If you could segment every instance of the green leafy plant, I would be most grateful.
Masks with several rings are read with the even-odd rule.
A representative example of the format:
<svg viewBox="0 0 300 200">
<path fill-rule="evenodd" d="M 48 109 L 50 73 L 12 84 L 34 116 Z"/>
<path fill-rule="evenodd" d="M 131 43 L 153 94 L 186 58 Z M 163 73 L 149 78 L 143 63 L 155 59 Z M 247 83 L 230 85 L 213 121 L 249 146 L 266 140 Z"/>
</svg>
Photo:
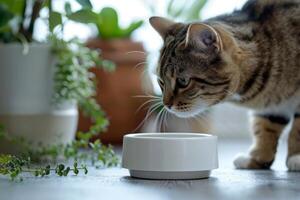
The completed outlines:
<svg viewBox="0 0 300 200">
<path fill-rule="evenodd" d="M 52 46 L 52 50 L 57 60 L 55 79 L 55 89 L 54 100 L 59 103 L 62 101 L 73 101 L 77 103 L 84 113 L 90 116 L 95 123 L 90 130 L 94 134 L 98 133 L 104 130 L 108 124 L 108 122 L 103 111 L 93 98 L 95 91 L 94 75 L 88 70 L 92 67 L 97 66 L 109 71 L 113 71 L 114 67 L 113 63 L 107 60 L 102 60 L 98 51 L 89 49 L 82 43 L 76 39 L 65 41 L 52 32 L 56 26 L 60 26 L 63 31 L 62 14 L 52 10 L 52 1 L 50 0 L 45 1 L 39 0 L 35 0 L 30 5 L 30 1 L 22 0 L 0 0 L 0 8 L 5 11 L 0 15 L 3 15 L 1 19 L 1 27 L 9 27 L 2 31 L 4 35 L 0 35 L 0 41 L 9 42 L 18 41 L 22 35 L 26 41 L 32 41 L 32 35 L 35 22 L 39 15 L 39 11 L 44 7 L 48 8 L 49 12 L 48 20 L 50 33 L 49 41 Z M 91 5 L 88 0 L 77 0 L 77 2 L 81 4 L 83 9 L 88 9 Z M 12 22 L 13 18 L 17 20 L 18 28 L 17 27 L 18 32 L 14 32 Z M 69 3 L 66 3 L 66 9 L 70 11 L 71 8 Z M 31 15 L 25 14 L 25 10 L 30 10 Z M 25 20 L 29 20 L 29 25 L 25 25 Z M 3 37 L 7 35 L 12 37 Z"/>
<path fill-rule="evenodd" d="M 42 8 L 48 5 L 49 1 L 37 0 L 31 2 L 24 0 L 0 0 L 0 5 L 1 11 L 0 18 L 2 18 L 0 25 L 0 41 L 5 43 L 14 42 L 18 41 L 23 39 L 29 41 L 29 42 L 33 40 L 33 34 L 35 22 L 39 16 L 39 13 Z M 30 11 L 29 15 L 25 12 Z"/>
<path fill-rule="evenodd" d="M 127 38 L 131 36 L 131 34 L 143 24 L 142 20 L 135 21 L 130 24 L 126 27 L 121 27 L 119 24 L 119 17 L 117 12 L 114 8 L 108 7 L 103 8 L 99 13 L 94 12 L 91 7 L 86 7 L 74 13 L 68 14 L 68 18 L 75 21 L 83 23 L 90 23 L 95 24 L 98 30 L 98 36 L 103 39 L 108 40 L 106 39 L 123 38 Z"/>
<path fill-rule="evenodd" d="M 107 71 L 113 71 L 115 66 L 111 61 L 100 59 L 99 53 L 98 51 L 89 49 L 76 39 L 68 41 L 53 36 L 49 39 L 52 43 L 52 50 L 57 59 L 57 65 L 54 79 L 56 84 L 54 86 L 55 90 L 54 99 L 56 102 L 65 101 L 76 101 L 84 113 L 90 117 L 95 123 L 90 127 L 90 131 L 86 134 L 93 136 L 106 129 L 108 122 L 100 106 L 93 97 L 95 94 L 95 79 L 94 74 L 89 70 L 94 66 L 102 68 Z"/>
<path fill-rule="evenodd" d="M 91 118 L 93 123 L 87 132 L 78 132 L 77 139 L 69 144 L 62 144 L 46 147 L 42 146 L 37 149 L 32 149 L 31 144 L 22 138 L 15 138 L 9 137 L 4 128 L 0 126 L 0 139 L 16 144 L 22 149 L 22 155 L 18 156 L 14 155 L 0 155 L 0 174 L 8 175 L 13 179 L 23 172 L 33 172 L 39 176 L 49 175 L 52 171 L 59 175 L 67 175 L 70 170 L 76 174 L 80 168 L 87 172 L 85 165 L 81 168 L 62 167 L 59 163 L 53 168 L 48 166 L 44 167 L 34 167 L 43 157 L 51 157 L 52 161 L 56 161 L 58 157 L 62 156 L 64 160 L 72 160 L 76 163 L 90 161 L 94 165 L 98 167 L 113 166 L 117 165 L 119 161 L 111 146 L 105 146 L 98 140 L 90 142 L 92 138 L 101 132 L 105 131 L 109 123 L 104 112 L 94 98 L 95 94 L 95 79 L 94 74 L 89 70 L 93 67 L 100 67 L 107 71 L 113 71 L 115 66 L 111 61 L 101 59 L 99 51 L 89 49 L 81 42 L 77 39 L 72 39 L 67 41 L 62 38 L 65 20 L 71 20 L 70 16 L 76 16 L 83 17 L 76 12 L 73 12 L 69 2 L 65 2 L 65 14 L 52 10 L 52 0 L 35 0 L 31 1 L 23 0 L 0 0 L 0 42 L 4 43 L 19 42 L 35 42 L 33 34 L 36 22 L 42 9 L 48 9 L 49 13 L 48 17 L 40 18 L 49 25 L 49 36 L 47 42 L 51 44 L 52 52 L 56 59 L 56 65 L 54 79 L 54 86 L 53 103 L 58 104 L 67 101 L 77 103 L 79 107 L 85 114 Z M 89 0 L 76 0 L 81 6 L 81 10 L 90 10 L 92 6 Z"/>
</svg>

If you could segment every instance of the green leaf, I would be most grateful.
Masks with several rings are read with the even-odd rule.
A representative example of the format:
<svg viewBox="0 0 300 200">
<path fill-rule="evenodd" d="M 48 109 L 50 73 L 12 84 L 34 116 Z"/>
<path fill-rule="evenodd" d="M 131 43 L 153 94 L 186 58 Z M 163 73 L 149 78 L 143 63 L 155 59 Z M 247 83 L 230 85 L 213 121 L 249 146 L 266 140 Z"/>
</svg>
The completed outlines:
<svg viewBox="0 0 300 200">
<path fill-rule="evenodd" d="M 82 169 L 84 169 L 84 174 L 87 174 L 88 172 L 88 170 L 86 166 Z"/>
<path fill-rule="evenodd" d="M 67 15 L 71 15 L 72 13 L 71 4 L 68 2 L 66 2 L 64 6 L 64 7 L 66 14 Z"/>
<path fill-rule="evenodd" d="M 78 175 L 79 174 L 79 170 L 76 168 L 73 170 L 75 175 Z"/>
<path fill-rule="evenodd" d="M 185 12 L 186 14 L 185 20 L 189 21 L 194 20 L 198 20 L 200 17 L 200 13 L 202 9 L 205 5 L 207 2 L 207 0 L 196 0 L 198 1 L 194 1 L 191 5 L 188 10 L 188 12 Z"/>
<path fill-rule="evenodd" d="M 9 21 L 13 18 L 13 14 L 4 6 L 0 4 L 0 27 L 5 26 L 7 25 Z"/>
<path fill-rule="evenodd" d="M 129 25 L 129 27 L 125 28 L 127 29 L 122 30 L 122 36 L 125 37 L 129 37 L 132 33 L 134 31 L 140 27 L 142 26 L 143 22 L 143 20 L 139 20 L 139 21 L 134 22 Z"/>
<path fill-rule="evenodd" d="M 68 167 L 63 171 L 63 175 L 66 176 L 67 176 L 70 170 L 70 167 Z"/>
<path fill-rule="evenodd" d="M 119 25 L 118 22 L 118 15 L 115 9 L 114 9 L 110 7 L 104 7 L 99 14 L 100 18 L 97 25 L 99 32 L 100 37 L 105 38 L 103 39 L 108 39 L 112 38 L 117 37 L 120 31 Z"/>
<path fill-rule="evenodd" d="M 97 62 L 97 67 L 101 67 L 102 68 L 106 71 L 109 72 L 113 72 L 115 70 L 116 66 L 116 64 L 109 60 L 102 60 L 102 62 L 98 63 Z"/>
<path fill-rule="evenodd" d="M 52 33 L 54 29 L 54 28 L 59 25 L 62 24 L 62 17 L 60 13 L 58 12 L 52 11 L 51 13 L 50 11 L 49 20 L 49 29 Z"/>
<path fill-rule="evenodd" d="M 80 10 L 79 10 L 75 12 L 68 15 L 67 16 L 69 19 L 77 22 L 84 23 L 97 23 L 99 19 L 98 15 L 91 10 L 86 9 L 82 9 Z"/>
<path fill-rule="evenodd" d="M 92 9 L 92 5 L 90 1 L 88 0 L 75 0 L 84 8 Z"/>
<path fill-rule="evenodd" d="M 59 164 L 58 167 L 59 171 L 61 171 L 65 169 L 65 165 L 63 164 Z"/>
<path fill-rule="evenodd" d="M 0 0 L 0 4 L 3 5 L 5 5 L 8 10 L 12 13 L 16 15 L 17 15 L 21 16 L 23 11 L 23 9 L 25 5 L 25 0 Z"/>
<path fill-rule="evenodd" d="M 174 1 L 175 0 L 170 0 L 167 4 L 167 13 L 171 13 L 172 12 L 172 8 Z"/>
<path fill-rule="evenodd" d="M 143 24 L 143 20 L 136 21 L 132 23 L 126 28 L 121 28 L 119 25 L 119 19 L 116 10 L 110 7 L 104 7 L 99 14 L 99 20 L 97 24 L 96 24 L 98 29 L 99 35 L 101 38 L 105 39 L 120 38 L 124 38 L 129 37 L 132 33 L 132 32 L 138 28 Z"/>
<path fill-rule="evenodd" d="M 175 18 L 180 17 L 185 11 L 185 9 L 190 1 L 187 0 L 183 1 L 174 1 L 170 0 L 168 5 L 167 12 L 168 16 L 174 19 Z"/>
<path fill-rule="evenodd" d="M 50 9 L 51 11 L 52 9 L 51 1 L 53 0 L 44 0 L 42 4 L 43 9 L 45 7 Z"/>
</svg>

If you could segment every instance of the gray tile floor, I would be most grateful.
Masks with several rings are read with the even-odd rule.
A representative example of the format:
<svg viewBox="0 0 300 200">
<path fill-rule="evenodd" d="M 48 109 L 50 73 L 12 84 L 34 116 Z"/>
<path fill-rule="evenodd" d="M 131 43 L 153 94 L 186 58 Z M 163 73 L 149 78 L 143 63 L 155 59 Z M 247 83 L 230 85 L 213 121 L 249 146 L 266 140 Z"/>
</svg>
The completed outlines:
<svg viewBox="0 0 300 200">
<path fill-rule="evenodd" d="M 90 170 L 89 174 L 85 176 L 84 175 L 64 177 L 58 177 L 54 176 L 43 178 L 26 177 L 22 183 L 11 182 L 4 177 L 0 177 L 0 200 L 53 200 L 74 200 L 105 199 L 152 200 L 158 200 L 213 199 L 219 199 L 223 200 L 230 199 L 256 199 L 284 199 L 289 200 L 296 199 L 300 200 L 300 173 L 295 173 L 287 172 L 284 164 L 285 160 L 286 146 L 281 143 L 279 150 L 279 154 L 271 170 L 262 170 L 258 171 L 246 170 L 234 170 L 232 164 L 232 159 L 237 152 L 244 151 L 248 148 L 249 141 L 243 140 L 221 140 L 219 143 L 219 155 L 220 165 L 219 169 L 213 171 L 211 178 L 200 180 L 178 181 L 155 181 L 129 178 L 127 170 L 118 168 L 102 170 Z"/>
</svg>

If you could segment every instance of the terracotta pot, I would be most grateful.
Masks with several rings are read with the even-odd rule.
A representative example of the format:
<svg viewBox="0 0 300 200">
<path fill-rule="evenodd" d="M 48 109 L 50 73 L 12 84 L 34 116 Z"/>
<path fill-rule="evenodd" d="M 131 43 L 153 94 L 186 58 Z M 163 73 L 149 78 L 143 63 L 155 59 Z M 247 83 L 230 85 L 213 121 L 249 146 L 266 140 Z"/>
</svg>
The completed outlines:
<svg viewBox="0 0 300 200">
<path fill-rule="evenodd" d="M 95 73 L 98 80 L 97 89 L 97 100 L 107 114 L 110 122 L 107 132 L 100 135 L 100 139 L 105 143 L 121 143 L 124 134 L 134 131 L 137 128 L 144 118 L 146 113 L 143 110 L 136 112 L 145 100 L 143 99 L 133 97 L 144 93 L 142 85 L 143 79 L 142 77 L 144 69 L 144 64 L 138 64 L 145 62 L 146 58 L 145 52 L 142 44 L 140 43 L 125 39 L 119 40 L 104 41 L 99 39 L 93 39 L 88 42 L 87 46 L 91 48 L 97 48 L 101 49 L 101 53 L 103 58 L 111 60 L 116 63 L 117 67 L 113 73 L 105 72 L 100 69 L 93 69 L 94 74 Z M 80 130 L 87 130 L 90 124 L 89 120 L 86 119 L 80 114 L 79 127 Z M 138 54 L 136 51 L 143 52 Z"/>
</svg>

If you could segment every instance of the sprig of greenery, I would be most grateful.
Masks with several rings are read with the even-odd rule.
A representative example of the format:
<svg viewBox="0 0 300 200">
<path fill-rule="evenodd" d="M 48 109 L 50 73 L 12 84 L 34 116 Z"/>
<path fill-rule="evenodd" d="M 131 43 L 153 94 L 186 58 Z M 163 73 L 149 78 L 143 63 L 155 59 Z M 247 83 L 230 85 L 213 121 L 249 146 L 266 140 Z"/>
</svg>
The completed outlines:
<svg viewBox="0 0 300 200">
<path fill-rule="evenodd" d="M 50 160 L 48 161 L 56 162 L 60 159 L 66 161 L 71 160 L 75 160 L 79 162 L 90 162 L 91 165 L 99 167 L 107 167 L 116 166 L 119 164 L 119 160 L 114 151 L 113 146 L 109 145 L 107 146 L 102 144 L 100 140 L 98 139 L 93 142 L 89 142 L 92 136 L 90 133 L 78 133 L 78 139 L 73 141 L 68 144 L 60 144 L 48 146 L 32 147 L 33 146 L 31 142 L 25 140 L 24 138 L 15 136 L 13 137 L 6 133 L 4 127 L 0 125 L 0 141 L 4 141 L 9 144 L 19 147 L 20 151 L 20 157 L 24 159 L 30 158 L 31 161 L 35 163 L 39 163 L 45 159 Z"/>
<path fill-rule="evenodd" d="M 59 101 L 63 99 L 64 100 L 76 100 L 80 103 L 95 94 L 94 75 L 93 73 L 89 71 L 92 67 L 98 67 L 103 69 L 107 71 L 112 71 L 115 69 L 115 65 L 110 61 L 101 59 L 99 51 L 90 49 L 77 39 L 72 39 L 68 41 L 61 39 L 54 35 L 50 35 L 49 39 L 52 45 L 52 51 L 55 56 L 57 60 L 57 67 L 55 77 L 55 91 L 56 89 L 55 99 Z M 93 104 L 94 102 L 89 103 Z"/>
<path fill-rule="evenodd" d="M 18 146 L 21 150 L 21 154 L 19 156 L 11 155 L 0 155 L 0 174 L 10 176 L 12 180 L 20 176 L 21 173 L 28 172 L 32 173 L 36 176 L 42 177 L 49 175 L 51 171 L 60 176 L 67 176 L 71 170 L 74 174 L 78 174 L 79 170 L 83 170 L 86 175 L 88 172 L 87 166 L 83 165 L 79 168 L 77 163 L 89 163 L 97 168 L 104 167 L 111 167 L 119 165 L 119 159 L 113 150 L 112 146 L 106 146 L 101 144 L 100 140 L 96 140 L 93 142 L 89 142 L 91 135 L 82 133 L 78 133 L 78 139 L 68 144 L 53 145 L 48 147 L 42 146 L 39 148 L 32 148 L 32 144 L 24 139 L 19 137 L 10 137 L 5 131 L 4 127 L 0 125 L 0 141 L 3 140 L 9 144 Z M 36 167 L 37 163 L 39 165 L 46 158 L 48 162 L 55 163 L 59 160 L 66 162 L 71 159 L 74 163 L 73 168 L 60 164 L 56 164 L 56 167 L 52 168 L 48 165 L 44 167 Z M 22 180 L 21 176 L 20 180 Z"/>
<path fill-rule="evenodd" d="M 54 89 L 55 89 L 54 100 L 56 104 L 65 101 L 76 102 L 85 115 L 87 115 L 92 119 L 94 123 L 84 137 L 87 141 L 93 136 L 105 130 L 109 123 L 105 116 L 104 112 L 94 98 L 96 93 L 95 78 L 94 74 L 89 70 L 93 67 L 98 67 L 108 71 L 113 71 L 115 67 L 113 63 L 107 60 L 102 60 L 99 51 L 89 49 L 76 39 L 74 39 L 67 41 L 60 39 L 53 34 L 50 38 L 52 45 L 52 50 L 57 59 L 56 70 L 54 78 L 55 82 Z M 80 137 L 83 137 L 84 133 L 79 133 Z"/>
<path fill-rule="evenodd" d="M 23 171 L 23 167 L 26 166 L 28 166 L 30 161 L 27 159 L 28 160 L 18 158 L 18 157 L 10 155 L 0 154 L 0 174 L 5 175 L 9 175 L 12 180 L 13 180 Z"/>
<path fill-rule="evenodd" d="M 76 160 L 73 165 L 73 167 L 67 166 L 63 164 L 57 164 L 54 169 L 53 167 L 52 169 L 50 165 L 46 165 L 45 167 L 34 167 L 32 166 L 30 158 L 24 159 L 16 156 L 4 154 L 0 154 L 0 174 L 5 175 L 7 175 L 13 180 L 17 179 L 21 173 L 31 173 L 35 176 L 38 177 L 42 177 L 50 175 L 52 171 L 53 172 L 59 176 L 66 176 L 72 171 L 74 175 L 78 175 L 81 170 L 82 170 L 84 174 L 88 174 L 88 168 L 84 165 L 78 168 L 78 164 Z M 21 182 L 23 179 L 21 176 L 19 179 Z"/>
</svg>

